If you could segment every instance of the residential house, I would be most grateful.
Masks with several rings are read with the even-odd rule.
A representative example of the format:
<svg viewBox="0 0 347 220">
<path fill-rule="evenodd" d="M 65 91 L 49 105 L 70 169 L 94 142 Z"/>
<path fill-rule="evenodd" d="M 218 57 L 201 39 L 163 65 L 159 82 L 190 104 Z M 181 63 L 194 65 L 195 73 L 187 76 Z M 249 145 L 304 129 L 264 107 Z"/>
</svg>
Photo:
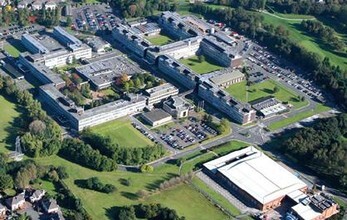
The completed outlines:
<svg viewBox="0 0 347 220">
<path fill-rule="evenodd" d="M 7 199 L 6 202 L 7 207 L 12 211 L 19 210 L 17 209 L 22 209 L 25 205 L 25 200 L 24 193 L 20 193 L 22 194 L 18 194 L 18 195 Z"/>
<path fill-rule="evenodd" d="M 30 201 L 33 203 L 38 201 L 42 199 L 46 192 L 45 190 L 35 190 L 33 194 L 32 195 L 31 197 L 30 195 Z"/>
</svg>

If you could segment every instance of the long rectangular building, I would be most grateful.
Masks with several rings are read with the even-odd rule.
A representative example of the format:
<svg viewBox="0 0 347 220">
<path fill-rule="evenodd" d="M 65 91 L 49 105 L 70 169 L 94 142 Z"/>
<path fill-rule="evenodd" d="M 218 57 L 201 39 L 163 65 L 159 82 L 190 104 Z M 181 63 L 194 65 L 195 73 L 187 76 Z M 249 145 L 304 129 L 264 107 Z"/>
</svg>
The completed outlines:
<svg viewBox="0 0 347 220">
<path fill-rule="evenodd" d="M 144 94 L 148 96 L 147 103 L 148 106 L 153 106 L 151 105 L 159 103 L 162 101 L 172 96 L 178 95 L 179 91 L 176 87 L 169 83 L 165 83 L 165 84 L 160 85 L 146 90 Z"/>
<path fill-rule="evenodd" d="M 78 107 L 70 100 L 66 97 L 52 84 L 48 84 L 40 87 L 40 96 L 41 102 L 48 105 L 58 116 L 64 116 L 73 129 L 80 131 L 85 128 L 94 126 L 122 117 L 138 112 L 142 111 L 146 106 L 146 98 L 142 96 L 136 96 L 129 100 L 119 100 L 100 106 L 84 111 L 83 109 Z"/>
<path fill-rule="evenodd" d="M 163 55 L 158 57 L 158 67 L 161 72 L 171 78 L 178 82 L 185 87 L 189 89 L 193 89 L 195 88 L 197 84 L 196 79 L 196 74 L 191 70 L 187 67 L 180 63 L 178 61 L 171 57 L 166 55 Z"/>
<path fill-rule="evenodd" d="M 307 185 L 297 177 L 284 168 L 260 151 L 254 147 L 250 146 L 241 150 L 236 151 L 206 163 L 203 166 L 205 171 L 216 180 L 229 187 L 229 190 L 243 197 L 242 200 L 249 202 L 251 204 L 258 209 L 264 211 L 272 209 L 281 205 L 282 200 L 289 194 L 298 190 L 303 192 L 307 190 Z"/>
<path fill-rule="evenodd" d="M 244 124 L 250 123 L 254 121 L 256 116 L 256 111 L 252 109 L 250 105 L 246 103 L 242 103 L 230 96 L 224 91 L 220 89 L 214 84 L 207 81 L 202 81 L 198 88 L 198 95 L 210 104 L 219 110 L 224 113 L 232 119 L 239 123 Z"/>
</svg>

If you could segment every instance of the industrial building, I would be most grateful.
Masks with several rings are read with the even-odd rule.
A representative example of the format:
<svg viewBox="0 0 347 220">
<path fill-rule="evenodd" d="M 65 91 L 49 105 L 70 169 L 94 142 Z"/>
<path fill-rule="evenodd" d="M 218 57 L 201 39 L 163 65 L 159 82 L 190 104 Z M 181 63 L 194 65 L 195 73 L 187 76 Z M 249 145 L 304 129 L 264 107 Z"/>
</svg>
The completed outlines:
<svg viewBox="0 0 347 220">
<path fill-rule="evenodd" d="M 27 49 L 31 53 L 30 58 L 33 62 L 41 62 L 49 68 L 57 67 L 72 63 L 76 59 L 84 59 L 92 57 L 92 49 L 73 36 L 66 32 L 63 28 L 59 27 L 55 27 L 52 34 L 47 33 L 43 35 L 32 35 L 26 34 L 22 35 L 21 42 Z"/>
<path fill-rule="evenodd" d="M 116 56 L 108 56 L 103 59 L 99 59 L 88 64 L 76 68 L 76 70 L 84 79 L 89 81 L 96 90 L 104 89 L 108 87 L 124 74 L 127 74 L 130 78 L 133 74 L 144 72 L 125 57 L 120 55 Z"/>
<path fill-rule="evenodd" d="M 188 117 L 189 115 L 189 110 L 191 109 L 192 105 L 183 98 L 178 96 L 173 96 L 163 102 L 163 109 L 175 118 L 177 119 L 182 118 Z"/>
<path fill-rule="evenodd" d="M 210 81 L 218 86 L 222 88 L 226 88 L 233 84 L 241 82 L 245 80 L 245 75 L 241 72 L 238 70 L 234 70 L 230 68 L 228 68 L 226 69 L 214 72 L 214 76 L 210 78 Z"/>
<path fill-rule="evenodd" d="M 88 38 L 85 41 L 87 45 L 89 45 L 92 49 L 92 51 L 98 53 L 98 54 L 102 54 L 106 52 L 108 50 L 112 48 L 110 43 L 109 43 L 105 41 L 99 37 L 94 37 L 96 36 Z"/>
<path fill-rule="evenodd" d="M 172 116 L 163 110 L 161 109 L 155 109 L 148 112 L 142 113 L 141 116 L 143 120 L 153 127 L 155 127 L 168 123 L 172 121 Z"/>
<path fill-rule="evenodd" d="M 150 109 L 154 104 L 155 104 L 159 103 L 164 100 L 172 96 L 174 96 L 178 94 L 179 92 L 178 88 L 169 83 L 164 83 L 164 84 L 145 90 L 144 94 L 147 96 L 148 96 L 147 103 L 146 103 Z"/>
<path fill-rule="evenodd" d="M 275 208 L 281 205 L 282 200 L 289 194 L 298 191 L 305 192 L 307 188 L 306 184 L 293 174 L 284 168 L 260 151 L 254 147 L 251 146 L 246 148 L 233 152 L 224 156 L 208 162 L 203 165 L 205 172 L 214 179 L 227 188 L 233 193 L 237 195 L 243 200 L 260 210 L 265 211 Z"/>
<path fill-rule="evenodd" d="M 288 111 L 288 108 L 278 100 L 271 96 L 267 97 L 266 97 L 255 100 L 251 102 L 250 103 L 255 110 L 263 117 L 269 117 L 278 114 Z"/>
</svg>

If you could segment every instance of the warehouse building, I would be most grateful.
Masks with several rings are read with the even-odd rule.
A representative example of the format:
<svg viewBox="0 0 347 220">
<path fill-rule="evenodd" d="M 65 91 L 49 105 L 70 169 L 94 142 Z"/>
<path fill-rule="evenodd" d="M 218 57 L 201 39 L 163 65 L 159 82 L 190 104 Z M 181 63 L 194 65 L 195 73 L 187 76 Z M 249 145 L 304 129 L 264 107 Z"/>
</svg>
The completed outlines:
<svg viewBox="0 0 347 220">
<path fill-rule="evenodd" d="M 307 188 L 306 184 L 293 174 L 268 157 L 262 152 L 258 150 L 255 147 L 252 146 L 236 151 L 206 163 L 203 166 L 205 172 L 227 188 L 233 193 L 237 195 L 243 200 L 260 210 L 265 211 L 275 208 L 281 205 L 282 200 L 289 194 L 296 191 L 306 192 Z"/>
<path fill-rule="evenodd" d="M 210 81 L 218 86 L 222 88 L 226 88 L 233 84 L 241 82 L 245 80 L 245 75 L 241 72 L 238 70 L 234 70 L 229 68 L 227 69 L 226 69 L 214 72 L 214 76 L 210 78 Z"/>
<path fill-rule="evenodd" d="M 267 97 L 265 97 L 255 100 L 251 102 L 250 103 L 255 110 L 263 117 L 270 117 L 274 115 L 282 113 L 288 111 L 288 108 L 278 100 L 271 96 Z"/>
<path fill-rule="evenodd" d="M 150 125 L 153 127 L 157 127 L 164 124 L 168 123 L 172 121 L 172 116 L 163 110 L 161 109 L 155 109 L 149 112 L 143 113 L 142 112 L 141 116 L 143 119 L 145 121 Z"/>
</svg>

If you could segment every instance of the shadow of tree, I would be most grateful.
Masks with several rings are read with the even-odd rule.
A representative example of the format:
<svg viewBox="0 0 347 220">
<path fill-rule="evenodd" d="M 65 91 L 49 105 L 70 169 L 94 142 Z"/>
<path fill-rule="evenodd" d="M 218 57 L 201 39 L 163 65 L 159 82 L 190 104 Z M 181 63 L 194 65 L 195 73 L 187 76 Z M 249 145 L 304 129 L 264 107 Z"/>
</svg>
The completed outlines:
<svg viewBox="0 0 347 220">
<path fill-rule="evenodd" d="M 138 196 L 134 193 L 122 191 L 121 193 L 120 191 L 121 196 L 122 196 L 128 199 L 133 200 L 137 200 L 138 198 Z"/>
</svg>

